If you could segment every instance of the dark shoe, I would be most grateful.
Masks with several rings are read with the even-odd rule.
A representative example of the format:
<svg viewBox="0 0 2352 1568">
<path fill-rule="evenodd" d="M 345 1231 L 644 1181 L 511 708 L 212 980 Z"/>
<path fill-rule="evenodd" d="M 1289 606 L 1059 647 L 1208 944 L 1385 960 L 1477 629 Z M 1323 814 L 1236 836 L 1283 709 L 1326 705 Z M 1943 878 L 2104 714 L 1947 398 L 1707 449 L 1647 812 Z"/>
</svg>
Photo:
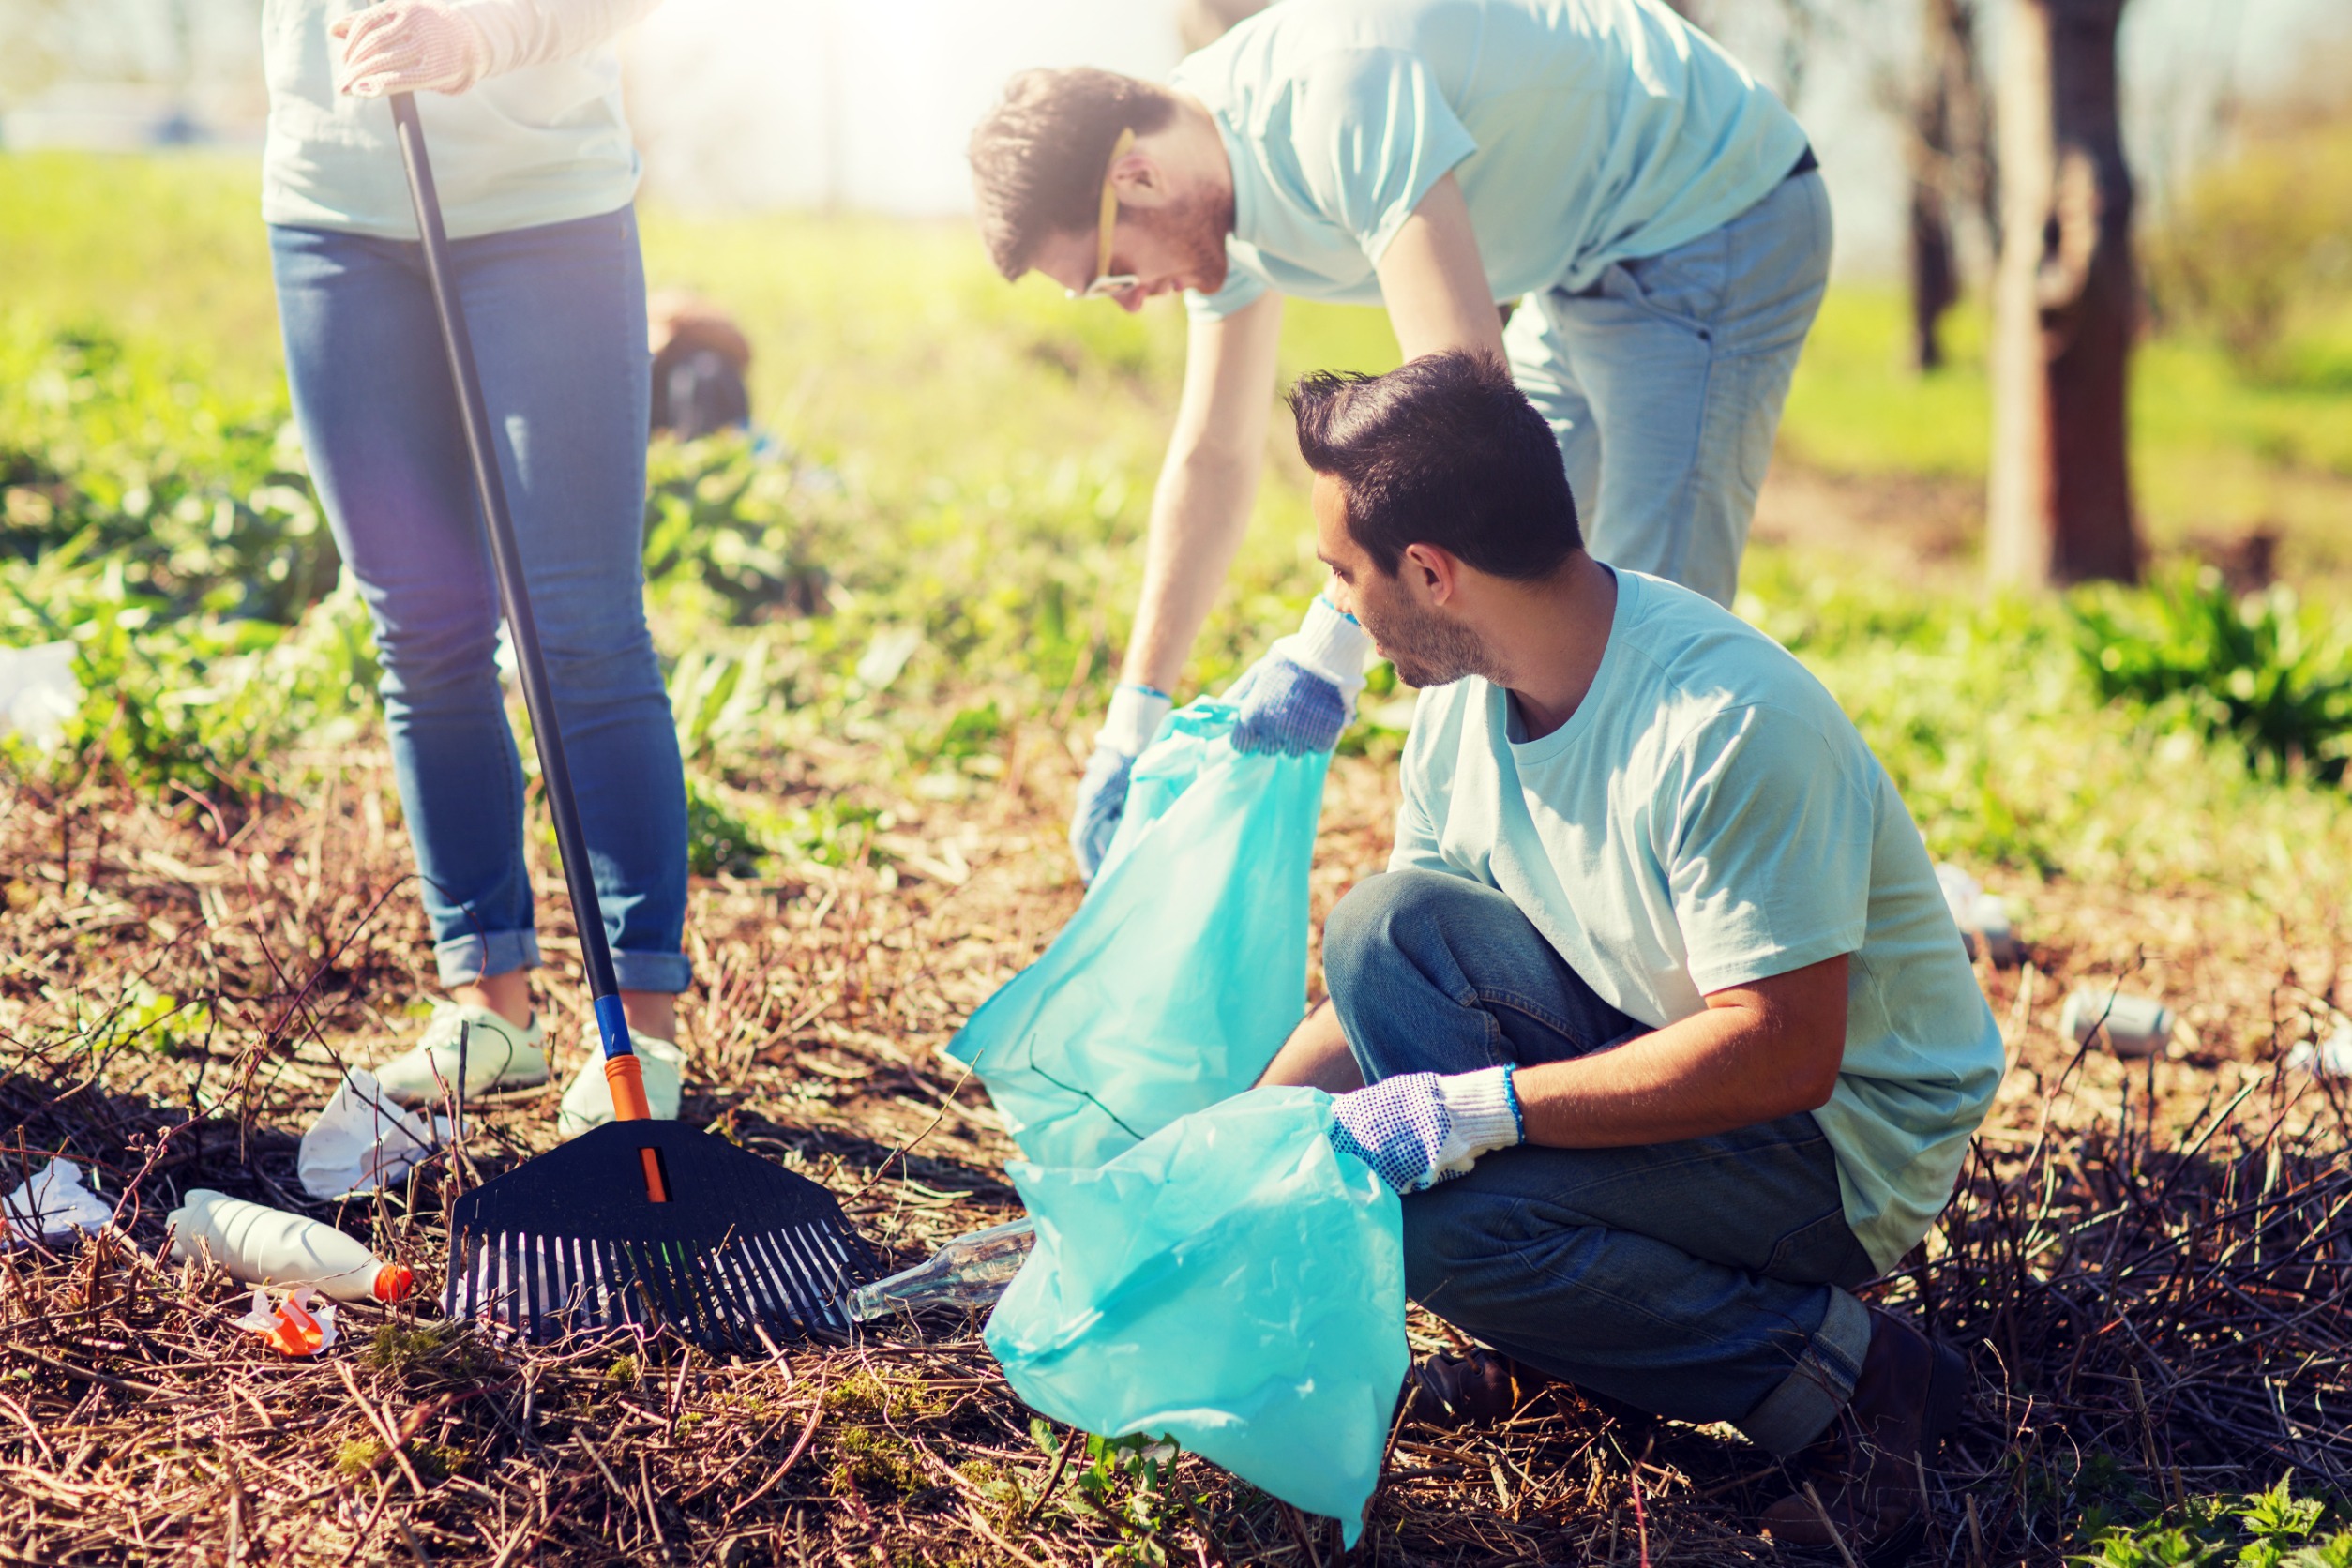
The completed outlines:
<svg viewBox="0 0 2352 1568">
<path fill-rule="evenodd" d="M 1440 1352 L 1423 1357 L 1409 1369 L 1400 1395 L 1399 1409 L 1411 1422 L 1425 1427 L 1443 1430 L 1500 1425 L 1515 1416 L 1538 1395 L 1549 1393 L 1562 1411 L 1574 1417 L 1579 1406 L 1600 1418 L 1636 1429 L 1654 1419 L 1646 1411 L 1571 1383 L 1487 1349 L 1475 1348 L 1463 1354 Z"/>
<path fill-rule="evenodd" d="M 1422 1357 L 1408 1371 L 1401 1399 L 1406 1419 L 1424 1426 L 1443 1430 L 1496 1425 L 1510 1418 L 1529 1393 L 1553 1380 L 1491 1349 L 1474 1349 L 1463 1354 L 1439 1352 Z"/>
<path fill-rule="evenodd" d="M 1840 1542 L 1858 1558 L 1878 1568 L 1906 1560 L 1924 1534 L 1925 1502 L 1922 1491 L 1924 1461 L 1959 1424 L 1965 1398 L 1966 1364 L 1957 1350 L 1874 1306 L 1872 1338 L 1852 1397 L 1828 1435 L 1803 1456 L 1813 1496 L 1801 1489 L 1768 1507 L 1761 1518 L 1762 1529 L 1779 1545 L 1831 1548 Z"/>
</svg>

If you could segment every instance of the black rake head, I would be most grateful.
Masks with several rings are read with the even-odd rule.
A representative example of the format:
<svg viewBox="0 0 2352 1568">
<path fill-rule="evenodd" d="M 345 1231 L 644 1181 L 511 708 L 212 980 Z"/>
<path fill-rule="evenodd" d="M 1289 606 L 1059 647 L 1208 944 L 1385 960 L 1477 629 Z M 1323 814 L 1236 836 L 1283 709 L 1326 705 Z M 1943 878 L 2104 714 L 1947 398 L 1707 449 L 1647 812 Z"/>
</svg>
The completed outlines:
<svg viewBox="0 0 2352 1568">
<path fill-rule="evenodd" d="M 848 1224 L 836 1199 L 821 1185 L 714 1136 L 671 1121 L 606 1123 L 460 1198 L 453 1208 L 445 1310 L 535 1343 L 626 1327 L 649 1333 L 667 1328 L 714 1354 L 763 1354 L 775 1339 L 847 1335 L 846 1293 L 882 1273 L 878 1256 Z"/>
</svg>

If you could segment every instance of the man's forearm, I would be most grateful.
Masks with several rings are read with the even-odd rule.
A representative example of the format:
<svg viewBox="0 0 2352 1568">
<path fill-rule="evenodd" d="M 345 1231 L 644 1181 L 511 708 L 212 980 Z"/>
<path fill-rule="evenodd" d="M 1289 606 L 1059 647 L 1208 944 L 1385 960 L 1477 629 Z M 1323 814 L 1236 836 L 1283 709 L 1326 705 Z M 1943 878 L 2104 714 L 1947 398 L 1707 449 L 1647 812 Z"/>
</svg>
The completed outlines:
<svg viewBox="0 0 2352 1568">
<path fill-rule="evenodd" d="M 1256 491 L 1261 453 L 1199 448 L 1171 453 L 1155 493 L 1149 531 L 1143 588 L 1123 670 L 1123 680 L 1174 693 L 1191 646 L 1208 615 L 1246 528 Z"/>
<path fill-rule="evenodd" d="M 1835 1086 L 1844 1048 L 1847 960 L 1842 957 L 1748 987 L 1711 995 L 1709 1009 L 1605 1052 L 1517 1069 L 1515 1078 L 1528 1143 L 1560 1148 L 1617 1147 L 1667 1142 L 1725 1133 L 1821 1107 Z"/>
<path fill-rule="evenodd" d="M 1326 999 L 1303 1020 L 1259 1078 L 1260 1086 L 1310 1086 L 1336 1095 L 1364 1087 L 1363 1075 L 1351 1054 L 1333 1004 Z"/>
</svg>

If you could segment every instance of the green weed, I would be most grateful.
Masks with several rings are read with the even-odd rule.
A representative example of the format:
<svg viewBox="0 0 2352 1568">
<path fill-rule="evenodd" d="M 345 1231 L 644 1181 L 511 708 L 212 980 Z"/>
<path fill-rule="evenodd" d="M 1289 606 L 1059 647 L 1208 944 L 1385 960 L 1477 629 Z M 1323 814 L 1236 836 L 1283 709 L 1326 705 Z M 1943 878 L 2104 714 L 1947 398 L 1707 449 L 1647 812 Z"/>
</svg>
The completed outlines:
<svg viewBox="0 0 2352 1568">
<path fill-rule="evenodd" d="M 2089 1540 L 2087 1549 L 2068 1559 L 2082 1568 L 2352 1568 L 2352 1530 L 2328 1534 L 2323 1530 L 2330 1510 L 2322 1500 L 2295 1495 L 2291 1471 L 2268 1492 L 2245 1496 L 2237 1505 L 2195 1500 L 2166 1516 L 2134 1526 L 2095 1524 L 2080 1532 Z"/>
<path fill-rule="evenodd" d="M 2094 686 L 2102 699 L 2126 701 L 2150 710 L 2170 706 L 2206 734 L 2241 743 L 2254 764 L 2279 776 L 2308 775 L 2332 784 L 2340 780 L 2352 755 L 2352 646 L 2283 586 L 2241 596 L 2232 593 L 2216 570 L 2178 572 L 2144 594 L 2104 589 L 2082 591 L 2072 602 L 2079 646 Z"/>
</svg>

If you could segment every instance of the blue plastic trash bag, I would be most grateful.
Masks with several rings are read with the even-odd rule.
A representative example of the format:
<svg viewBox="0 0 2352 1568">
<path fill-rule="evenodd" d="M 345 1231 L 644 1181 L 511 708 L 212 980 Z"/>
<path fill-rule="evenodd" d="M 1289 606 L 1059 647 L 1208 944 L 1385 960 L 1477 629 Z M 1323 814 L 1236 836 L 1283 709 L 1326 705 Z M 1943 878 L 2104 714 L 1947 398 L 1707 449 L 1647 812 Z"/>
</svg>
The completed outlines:
<svg viewBox="0 0 2352 1568">
<path fill-rule="evenodd" d="M 1248 1089 L 1304 1015 L 1308 942 L 1308 874 L 1329 755 L 1240 754 L 1229 742 L 1236 706 L 1204 697 L 1171 715 L 1136 765 L 1120 827 L 1083 904 L 1045 955 L 982 1004 L 949 1047 L 950 1055 L 973 1065 L 1023 1153 L 1042 1167 L 1096 1167 L 1179 1117 Z"/>
<path fill-rule="evenodd" d="M 1183 1118 L 1096 1170 L 1049 1169 L 1017 1161 L 1009 1171 L 1037 1228 L 1034 1250 L 990 1316 L 985 1339 L 1018 1396 L 1042 1414 L 1104 1437 L 1166 1436 L 1295 1507 L 1341 1519 L 1349 1546 L 1357 1540 L 1409 1359 L 1398 1198 L 1360 1161 L 1330 1145 L 1331 1097 L 1309 1088 L 1266 1088 Z"/>
</svg>

